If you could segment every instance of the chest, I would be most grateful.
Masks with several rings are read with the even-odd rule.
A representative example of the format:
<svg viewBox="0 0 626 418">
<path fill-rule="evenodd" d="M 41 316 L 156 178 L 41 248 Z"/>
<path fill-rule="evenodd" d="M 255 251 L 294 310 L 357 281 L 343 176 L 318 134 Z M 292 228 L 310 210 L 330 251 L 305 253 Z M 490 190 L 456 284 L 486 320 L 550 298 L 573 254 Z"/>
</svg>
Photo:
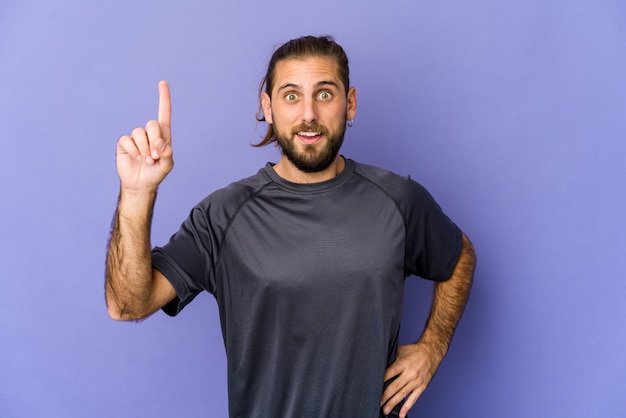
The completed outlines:
<svg viewBox="0 0 626 418">
<path fill-rule="evenodd" d="M 230 277 L 234 275 L 254 287 L 304 291 L 310 289 L 328 288 L 338 290 L 356 285 L 377 286 L 376 281 L 403 278 L 405 239 L 404 223 L 394 206 L 383 200 L 363 201 L 336 194 L 331 196 L 319 196 L 315 198 L 281 197 L 274 196 L 250 202 L 238 215 L 230 227 L 222 249 L 221 266 Z"/>
</svg>

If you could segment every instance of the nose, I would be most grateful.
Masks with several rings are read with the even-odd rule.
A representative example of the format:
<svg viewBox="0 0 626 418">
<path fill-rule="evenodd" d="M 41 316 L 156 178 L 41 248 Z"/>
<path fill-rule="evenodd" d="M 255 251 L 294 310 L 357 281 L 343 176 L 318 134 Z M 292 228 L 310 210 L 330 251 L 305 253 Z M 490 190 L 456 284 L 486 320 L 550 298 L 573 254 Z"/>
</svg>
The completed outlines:
<svg viewBox="0 0 626 418">
<path fill-rule="evenodd" d="M 317 120 L 317 106 L 316 101 L 312 98 L 308 98 L 303 101 L 303 112 L 302 116 L 303 122 L 309 124 Z"/>
</svg>

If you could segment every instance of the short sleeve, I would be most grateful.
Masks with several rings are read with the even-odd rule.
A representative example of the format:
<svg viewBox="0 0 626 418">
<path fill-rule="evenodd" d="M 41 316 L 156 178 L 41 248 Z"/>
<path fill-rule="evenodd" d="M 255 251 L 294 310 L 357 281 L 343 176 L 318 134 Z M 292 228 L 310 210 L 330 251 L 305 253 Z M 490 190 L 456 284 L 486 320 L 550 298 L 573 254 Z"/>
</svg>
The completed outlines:
<svg viewBox="0 0 626 418">
<path fill-rule="evenodd" d="M 447 280 L 452 274 L 461 252 L 462 244 L 462 232 L 454 222 L 445 214 L 429 192 L 418 183 L 406 178 L 408 192 L 405 196 L 406 202 L 403 206 L 407 231 L 406 254 L 406 263 L 407 273 L 419 276 L 429 280 L 440 281 Z"/>
<path fill-rule="evenodd" d="M 176 291 L 177 297 L 163 308 L 164 312 L 172 316 L 176 315 L 203 290 L 213 293 L 212 276 L 216 244 L 204 210 L 201 205 L 193 209 L 178 231 L 172 236 L 167 244 L 162 247 L 155 247 L 152 251 L 152 261 L 153 267 L 161 272 L 170 282 Z"/>
</svg>

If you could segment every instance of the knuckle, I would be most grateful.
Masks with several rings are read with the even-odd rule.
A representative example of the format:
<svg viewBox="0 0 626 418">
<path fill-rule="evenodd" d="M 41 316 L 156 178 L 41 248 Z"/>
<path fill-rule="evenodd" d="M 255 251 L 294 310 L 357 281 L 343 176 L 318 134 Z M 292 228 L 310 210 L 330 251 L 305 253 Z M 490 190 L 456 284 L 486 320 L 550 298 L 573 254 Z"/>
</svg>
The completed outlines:
<svg viewBox="0 0 626 418">
<path fill-rule="evenodd" d="M 140 127 L 135 127 L 131 132 L 131 136 L 133 137 L 140 136 L 146 133 L 144 129 Z"/>
</svg>

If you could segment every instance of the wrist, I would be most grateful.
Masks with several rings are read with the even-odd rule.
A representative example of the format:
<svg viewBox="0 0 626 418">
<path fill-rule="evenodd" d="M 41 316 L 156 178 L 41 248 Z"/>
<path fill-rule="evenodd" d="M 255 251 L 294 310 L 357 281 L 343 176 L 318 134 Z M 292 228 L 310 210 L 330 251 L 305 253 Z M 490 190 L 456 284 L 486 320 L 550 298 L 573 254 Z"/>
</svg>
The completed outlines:
<svg viewBox="0 0 626 418">
<path fill-rule="evenodd" d="M 448 350 L 449 344 L 445 342 L 438 338 L 430 338 L 429 339 L 427 335 L 423 335 L 418 342 L 414 344 L 415 348 L 421 351 L 426 351 L 432 356 L 434 356 L 440 360 L 444 358 Z"/>
<path fill-rule="evenodd" d="M 123 215 L 125 217 L 132 217 L 136 216 L 145 217 L 146 213 L 151 213 L 153 209 L 157 194 L 157 188 L 143 189 L 128 189 L 121 186 L 118 204 L 118 211 L 119 215 Z"/>
</svg>

